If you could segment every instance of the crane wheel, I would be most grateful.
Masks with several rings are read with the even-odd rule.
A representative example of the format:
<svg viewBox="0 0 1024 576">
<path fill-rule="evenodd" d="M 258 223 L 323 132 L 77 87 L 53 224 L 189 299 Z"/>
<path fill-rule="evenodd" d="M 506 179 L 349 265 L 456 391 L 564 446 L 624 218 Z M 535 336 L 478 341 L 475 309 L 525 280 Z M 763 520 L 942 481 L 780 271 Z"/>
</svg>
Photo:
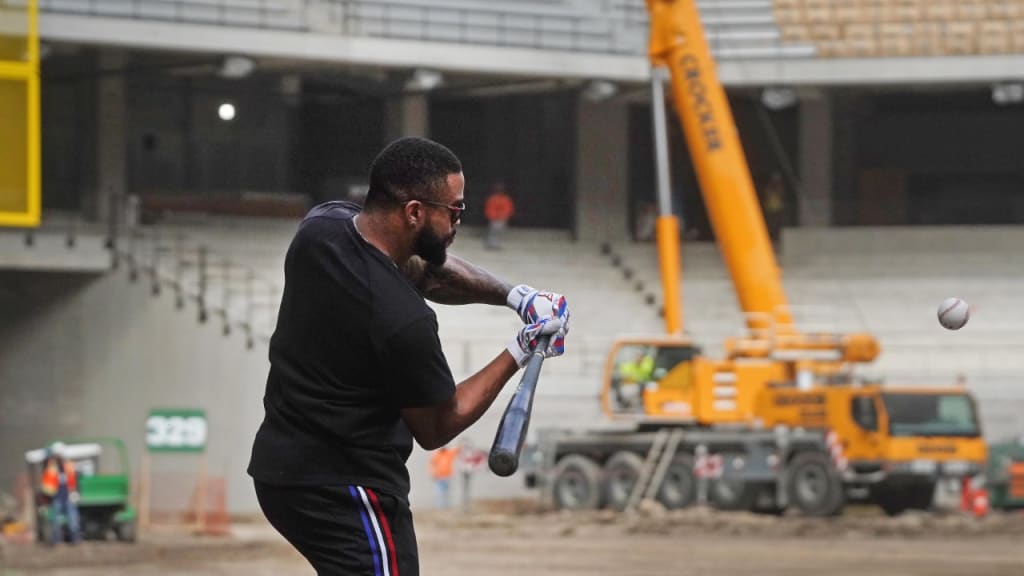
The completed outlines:
<svg viewBox="0 0 1024 576">
<path fill-rule="evenodd" d="M 554 506 L 558 509 L 571 510 L 595 510 L 600 508 L 603 502 L 602 477 L 601 467 L 591 458 L 576 454 L 570 454 L 560 459 L 555 469 L 552 486 Z"/>
<path fill-rule="evenodd" d="M 741 480 L 716 479 L 709 483 L 708 491 L 709 499 L 714 508 L 723 511 L 731 511 L 748 510 L 752 508 L 755 494 L 751 486 Z"/>
<path fill-rule="evenodd" d="M 845 503 L 845 494 L 842 482 L 830 459 L 826 454 L 818 452 L 805 452 L 795 456 L 790 464 L 789 499 L 800 511 L 809 516 L 833 516 L 840 513 Z"/>
<path fill-rule="evenodd" d="M 614 454 L 609 458 L 604 467 L 604 479 L 605 499 L 608 508 L 620 511 L 625 509 L 631 494 L 640 476 L 644 463 L 643 458 L 632 452 L 622 451 Z"/>
<path fill-rule="evenodd" d="M 657 499 L 668 510 L 682 509 L 690 506 L 695 502 L 697 481 L 694 472 L 694 458 L 688 454 L 677 454 L 673 459 L 667 470 L 657 493 Z"/>
</svg>

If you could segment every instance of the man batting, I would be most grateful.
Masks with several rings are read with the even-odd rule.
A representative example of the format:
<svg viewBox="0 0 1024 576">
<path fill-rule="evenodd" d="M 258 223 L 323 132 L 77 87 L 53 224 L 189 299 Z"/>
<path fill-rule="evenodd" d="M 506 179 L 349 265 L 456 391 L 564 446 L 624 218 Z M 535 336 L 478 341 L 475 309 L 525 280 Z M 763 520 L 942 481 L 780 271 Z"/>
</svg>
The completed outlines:
<svg viewBox="0 0 1024 576">
<path fill-rule="evenodd" d="M 562 355 L 570 316 L 564 297 L 555 293 L 536 300 L 553 303 L 540 309 L 532 303 L 538 292 L 525 284 L 514 287 L 467 261 L 447 254 L 466 206 L 461 162 L 448 148 L 424 138 L 404 138 L 391 143 L 375 158 L 370 171 L 370 187 L 363 207 L 347 202 L 329 202 L 312 209 L 300 225 L 285 258 L 285 284 L 277 326 L 270 343 L 270 368 L 264 400 L 265 418 L 255 438 L 249 469 L 261 508 L 270 522 L 322 575 L 415 576 L 418 572 L 417 545 L 408 501 L 409 477 L 406 465 L 414 439 L 427 451 L 445 445 L 477 420 L 492 403 L 503 386 L 531 356 L 539 335 L 552 335 L 544 357 Z M 477 372 L 456 386 L 440 344 L 436 316 L 423 298 L 439 303 L 507 305 L 518 312 L 525 324 L 503 351 Z"/>
</svg>

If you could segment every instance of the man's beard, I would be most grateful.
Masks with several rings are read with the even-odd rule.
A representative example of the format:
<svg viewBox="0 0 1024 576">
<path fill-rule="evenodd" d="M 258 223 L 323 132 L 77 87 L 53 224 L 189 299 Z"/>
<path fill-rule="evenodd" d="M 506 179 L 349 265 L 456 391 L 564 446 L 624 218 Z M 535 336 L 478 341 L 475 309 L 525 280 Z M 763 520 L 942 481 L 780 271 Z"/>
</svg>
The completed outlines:
<svg viewBox="0 0 1024 576">
<path fill-rule="evenodd" d="M 415 254 L 423 259 L 428 263 L 437 266 L 441 266 L 446 262 L 448 238 L 443 237 L 435 233 L 428 227 L 424 227 L 416 239 L 415 246 Z"/>
</svg>

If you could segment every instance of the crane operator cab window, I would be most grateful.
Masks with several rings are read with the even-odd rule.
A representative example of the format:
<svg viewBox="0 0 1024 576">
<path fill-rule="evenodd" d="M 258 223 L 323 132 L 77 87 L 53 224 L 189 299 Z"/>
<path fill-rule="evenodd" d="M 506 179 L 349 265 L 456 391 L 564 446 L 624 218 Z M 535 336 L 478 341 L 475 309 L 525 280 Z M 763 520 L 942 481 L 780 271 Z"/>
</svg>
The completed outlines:
<svg viewBox="0 0 1024 576">
<path fill-rule="evenodd" d="M 611 385 L 613 406 L 616 413 L 644 413 L 644 395 L 658 389 L 659 382 L 681 363 L 691 360 L 698 353 L 693 346 L 663 346 L 652 344 L 629 344 L 621 347 L 616 353 Z"/>
<path fill-rule="evenodd" d="M 862 429 L 866 431 L 874 432 L 878 431 L 878 414 L 872 397 L 866 396 L 861 396 L 852 398 L 852 417 L 855 423 Z"/>
<path fill-rule="evenodd" d="M 890 431 L 891 436 L 945 436 L 976 437 L 980 436 L 974 403 L 969 396 L 961 394 L 891 393 L 882 395 L 885 409 L 888 414 Z"/>
</svg>

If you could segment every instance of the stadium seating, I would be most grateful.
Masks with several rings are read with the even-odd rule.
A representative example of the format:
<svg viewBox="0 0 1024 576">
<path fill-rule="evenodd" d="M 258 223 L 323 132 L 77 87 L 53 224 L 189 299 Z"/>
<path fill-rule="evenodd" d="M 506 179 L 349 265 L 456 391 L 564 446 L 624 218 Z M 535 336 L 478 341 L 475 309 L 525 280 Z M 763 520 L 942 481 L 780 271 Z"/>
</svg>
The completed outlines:
<svg viewBox="0 0 1024 576">
<path fill-rule="evenodd" d="M 41 13 L 85 14 L 95 16 L 129 18 L 141 20 L 171 21 L 184 23 L 207 24 L 237 27 L 268 27 L 276 29 L 297 29 L 305 27 L 304 11 L 306 4 L 303 0 L 38 0 Z"/>
<path fill-rule="evenodd" d="M 1024 51 L 1024 3 L 1019 0 L 773 0 L 775 18 L 785 42 L 814 43 L 821 57 L 875 57 L 948 56 L 1019 53 Z"/>
<path fill-rule="evenodd" d="M 642 0 L 492 2 L 488 0 L 39 0 L 43 12 L 70 13 L 244 27 L 295 30 L 341 35 L 610 54 L 642 55 L 646 52 L 647 14 Z M 714 56 L 722 60 L 771 58 L 994 55 L 1024 52 L 1024 0 L 697 0 Z"/>
<path fill-rule="evenodd" d="M 1024 308 L 1019 307 L 1019 279 L 1006 262 L 1022 262 L 1015 249 L 1024 234 L 1006 229 L 893 229 L 787 229 L 781 262 L 786 290 L 798 325 L 807 331 L 870 332 L 881 340 L 883 354 L 875 364 L 860 371 L 863 377 L 910 385 L 948 385 L 962 372 L 980 401 L 988 430 L 995 435 L 1018 429 L 1020 415 L 1005 407 L 1021 405 L 1019 398 L 1006 398 L 1024 368 L 1020 327 L 1024 322 Z M 462 228 L 452 251 L 510 280 L 563 291 L 570 299 L 573 311 L 569 354 L 545 370 L 559 384 L 541 393 L 551 396 L 545 409 L 583 420 L 596 417 L 596 410 L 580 412 L 579 403 L 593 400 L 610 344 L 621 335 L 662 334 L 661 297 L 655 245 L 646 242 L 615 245 L 616 266 L 598 243 L 573 241 L 566 231 L 511 229 L 503 252 L 483 249 L 480 229 Z M 256 346 L 265 345 L 274 325 L 283 277 L 283 258 L 297 221 L 230 218 L 175 220 L 172 216 L 159 227 L 147 227 L 139 240 L 121 242 L 121 250 L 138 260 L 140 278 L 147 280 L 153 263 L 169 294 L 181 284 L 190 311 L 202 300 L 212 322 L 224 322 L 235 329 L 251 325 Z M 714 244 L 684 244 L 684 315 L 687 331 L 711 356 L 720 354 L 723 339 L 743 333 L 745 320 L 738 309 L 729 278 Z M 437 313 L 447 356 L 457 378 L 465 377 L 491 359 L 508 342 L 520 322 L 506 310 L 498 307 L 432 305 Z M 945 297 L 958 295 L 977 305 L 969 325 L 958 333 L 941 329 L 935 318 L 936 307 Z M 198 246 L 206 246 L 207 276 L 200 282 L 197 264 Z M 648 294 L 656 295 L 654 306 L 644 302 Z"/>
<path fill-rule="evenodd" d="M 498 3 L 487 0 L 39 0 L 42 13 L 60 13 L 281 30 L 298 30 L 316 33 L 508 47 L 642 56 L 647 50 L 647 14 L 642 0 L 563 0 L 544 2 L 537 0 Z M 814 42 L 783 41 L 774 17 L 771 0 L 698 0 L 712 52 L 720 59 L 750 59 L 806 57 L 815 55 Z M 7 0 L 15 4 L 25 0 Z"/>
<path fill-rule="evenodd" d="M 252 329 L 254 340 L 266 342 L 272 332 L 283 281 L 284 256 L 297 222 L 293 220 L 260 220 L 241 218 L 178 218 L 171 216 L 158 227 L 148 227 L 135 239 L 122 240 L 121 249 L 137 260 L 143 279 L 155 275 L 172 293 L 179 285 L 191 307 L 201 301 L 214 321 L 222 321 L 233 328 Z M 482 230 L 464 227 L 452 251 L 512 281 L 529 283 L 538 287 L 562 290 L 572 297 L 575 353 L 571 362 L 562 363 L 560 371 L 588 376 L 600 371 L 605 350 L 618 334 L 659 332 L 661 320 L 637 298 L 630 283 L 624 281 L 619 272 L 605 262 L 596 245 L 575 246 L 565 232 L 512 230 L 507 251 L 485 251 L 482 246 Z M 515 316 L 500 308 L 435 305 L 443 338 L 450 343 L 450 359 L 456 372 L 479 366 L 510 340 L 520 323 Z M 199 251 L 203 249 L 206 274 L 200 274 Z M 245 292 L 250 288 L 254 293 L 252 298 Z"/>
<path fill-rule="evenodd" d="M 915 346 L 951 346 L 951 333 L 940 329 L 934 317 L 935 307 L 947 296 L 958 295 L 985 303 L 970 329 L 957 334 L 957 345 L 972 349 L 970 355 L 987 370 L 1001 371 L 1024 361 L 995 362 L 1004 347 L 1022 344 L 1010 337 L 1024 321 L 1024 312 L 1013 305 L 1018 281 L 1004 264 L 1015 259 L 1011 245 L 999 246 L 998 233 L 987 234 L 953 229 L 944 233 L 938 229 L 877 231 L 840 230 L 830 242 L 812 229 L 787 230 L 786 251 L 781 259 L 785 284 L 796 319 L 806 330 L 869 331 L 894 346 L 882 362 L 909 363 L 892 367 L 914 371 Z M 597 243 L 573 242 L 565 231 L 511 230 L 506 250 L 495 252 L 483 249 L 479 229 L 463 228 L 452 251 L 510 280 L 564 291 L 574 304 L 573 332 L 579 339 L 588 341 L 596 355 L 619 334 L 662 332 L 662 321 L 658 312 L 662 300 L 655 245 L 638 243 L 613 247 L 621 262 L 615 267 Z M 164 245 L 159 265 L 163 278 L 180 276 L 191 291 L 197 290 L 196 246 L 207 246 L 206 306 L 223 308 L 223 294 L 235 294 L 228 304 L 236 317 L 245 311 L 240 286 L 225 290 L 223 277 L 238 283 L 251 270 L 268 290 L 279 290 L 283 282 L 283 257 L 295 225 L 293 220 L 259 222 L 223 218 L 202 222 L 171 222 L 147 234 L 148 242 Z M 684 313 L 688 330 L 713 349 L 725 338 L 741 333 L 744 323 L 728 276 L 714 245 L 689 243 L 684 246 Z M 505 341 L 518 323 L 502 309 L 435 305 L 443 333 L 453 339 L 476 344 Z M 175 269 L 173 243 L 182 236 L 188 239 L 179 250 L 187 261 L 183 271 Z M 941 354 L 932 368 L 948 364 L 954 355 Z M 959 238 L 960 249 L 944 250 L 951 238 Z M 263 325 L 265 338 L 274 323 L 269 317 Z M 655 305 L 644 303 L 647 293 L 656 296 Z M 956 254 L 957 268 L 950 269 L 950 253 Z M 139 250 L 141 262 L 151 258 Z"/>
</svg>

